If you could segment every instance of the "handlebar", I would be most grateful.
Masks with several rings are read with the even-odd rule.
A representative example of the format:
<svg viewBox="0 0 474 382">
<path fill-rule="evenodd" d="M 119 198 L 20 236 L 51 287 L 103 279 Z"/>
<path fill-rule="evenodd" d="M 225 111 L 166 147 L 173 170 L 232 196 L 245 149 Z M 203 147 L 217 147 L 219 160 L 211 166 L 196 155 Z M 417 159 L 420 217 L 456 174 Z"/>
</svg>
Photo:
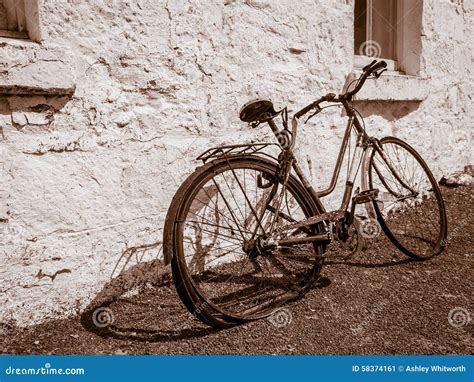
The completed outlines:
<svg viewBox="0 0 474 382">
<path fill-rule="evenodd" d="M 374 72 L 377 79 L 382 72 L 386 70 L 387 64 L 384 60 L 379 61 L 374 60 L 363 68 L 362 69 L 363 73 L 358 80 L 354 89 L 336 97 L 335 93 L 330 93 L 313 102 L 302 109 L 295 113 L 292 119 L 291 140 L 290 149 L 293 149 L 296 140 L 297 126 L 298 125 L 297 120 L 313 109 L 318 109 L 314 115 L 319 111 L 320 111 L 319 104 L 326 101 L 331 102 L 341 102 L 350 101 L 353 95 L 360 91 L 366 80 Z M 382 70 L 377 73 L 377 70 L 382 68 Z"/>
<path fill-rule="evenodd" d="M 297 112 L 294 116 L 297 119 L 309 112 L 311 110 L 318 107 L 321 102 L 328 101 L 333 101 L 335 102 L 343 100 L 350 100 L 352 96 L 356 94 L 362 87 L 368 77 L 379 69 L 381 68 L 385 69 L 387 67 L 387 63 L 382 60 L 377 62 L 377 60 L 373 60 L 370 64 L 367 65 L 362 69 L 363 73 L 357 82 L 356 87 L 352 90 L 341 95 L 337 99 L 335 94 L 330 93 L 313 102 Z"/>
<path fill-rule="evenodd" d="M 354 95 L 360 91 L 366 80 L 372 73 L 377 72 L 377 70 L 381 68 L 385 69 L 387 67 L 387 63 L 383 60 L 379 61 L 373 60 L 370 64 L 366 65 L 363 69 L 363 73 L 357 82 L 355 88 L 352 90 L 347 92 L 340 97 L 346 99 L 346 100 L 350 100 Z"/>
<path fill-rule="evenodd" d="M 318 107 L 320 103 L 327 101 L 331 101 L 335 99 L 337 96 L 333 93 L 328 93 L 328 94 L 313 102 L 302 109 L 295 114 L 295 118 L 299 118 L 311 110 Z"/>
</svg>

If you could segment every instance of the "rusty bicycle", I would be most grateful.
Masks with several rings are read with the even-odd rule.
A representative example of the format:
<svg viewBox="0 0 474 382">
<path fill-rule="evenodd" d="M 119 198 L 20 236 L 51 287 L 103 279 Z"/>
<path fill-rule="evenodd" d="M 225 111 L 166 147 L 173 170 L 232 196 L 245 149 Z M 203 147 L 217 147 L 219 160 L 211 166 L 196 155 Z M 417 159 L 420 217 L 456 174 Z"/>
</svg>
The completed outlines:
<svg viewBox="0 0 474 382">
<path fill-rule="evenodd" d="M 188 310 L 204 322 L 219 329 L 267 316 L 283 304 L 301 297 L 318 282 L 327 246 L 335 241 L 357 245 L 359 232 L 354 214 L 357 205 L 363 205 L 378 222 L 384 233 L 401 252 L 415 259 L 427 259 L 442 252 L 447 234 L 447 219 L 440 188 L 424 160 L 410 145 L 396 137 L 375 138 L 368 135 L 361 115 L 352 105 L 353 98 L 368 78 L 377 79 L 386 69 L 386 62 L 376 60 L 362 69 L 360 77 L 340 95 L 329 93 L 295 113 L 289 124 L 287 108 L 276 111 L 271 101 L 258 99 L 245 104 L 240 111 L 240 119 L 254 127 L 267 123 L 279 142 L 228 145 L 211 148 L 197 158 L 205 163 L 188 177 L 176 192 L 167 214 L 164 230 L 164 261 L 170 263 L 177 292 Z M 311 111 L 308 120 L 321 112 L 323 103 L 342 106 L 349 118 L 330 184 L 326 189 L 317 192 L 304 174 L 294 154 L 299 120 Z M 356 145 L 348 164 L 348 174 L 340 207 L 334 211 L 327 211 L 320 199 L 334 192 L 350 136 L 355 136 Z M 362 189 L 353 185 L 360 170 Z M 274 121 L 279 115 L 283 121 L 280 129 Z M 278 155 L 269 154 L 268 149 L 277 147 Z"/>
</svg>

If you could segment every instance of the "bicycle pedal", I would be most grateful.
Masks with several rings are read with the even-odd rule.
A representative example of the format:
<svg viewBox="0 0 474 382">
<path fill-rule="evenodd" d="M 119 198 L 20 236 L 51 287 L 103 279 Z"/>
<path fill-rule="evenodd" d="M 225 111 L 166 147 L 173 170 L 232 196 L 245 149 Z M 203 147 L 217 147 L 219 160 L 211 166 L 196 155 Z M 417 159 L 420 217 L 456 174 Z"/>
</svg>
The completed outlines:
<svg viewBox="0 0 474 382">
<path fill-rule="evenodd" d="M 378 189 L 369 189 L 371 190 L 366 190 L 359 193 L 355 195 L 352 199 L 354 204 L 361 204 L 366 203 L 372 201 L 377 198 L 379 191 Z"/>
</svg>

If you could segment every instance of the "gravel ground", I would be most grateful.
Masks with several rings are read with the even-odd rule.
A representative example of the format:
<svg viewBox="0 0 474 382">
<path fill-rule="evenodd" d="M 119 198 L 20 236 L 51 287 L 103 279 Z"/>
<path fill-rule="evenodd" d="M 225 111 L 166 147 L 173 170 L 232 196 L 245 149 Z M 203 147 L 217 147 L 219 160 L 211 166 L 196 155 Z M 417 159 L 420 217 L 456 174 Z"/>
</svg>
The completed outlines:
<svg viewBox="0 0 474 382">
<path fill-rule="evenodd" d="M 93 331 L 85 329 L 79 317 L 53 321 L 27 328 L 14 328 L 3 326 L 0 333 L 0 349 L 1 353 L 26 354 L 472 354 L 474 350 L 474 322 L 465 322 L 468 314 L 474 316 L 472 283 L 474 279 L 474 258 L 472 252 L 473 223 L 470 216 L 474 196 L 470 187 L 443 188 L 448 213 L 449 235 L 448 249 L 443 255 L 425 262 L 414 262 L 402 255 L 385 239 L 370 244 L 368 249 L 345 262 L 335 260 L 326 265 L 322 272 L 327 282 L 281 312 L 278 321 L 265 319 L 223 331 L 216 331 L 205 326 L 191 316 L 181 304 L 172 285 L 148 288 L 138 294 L 120 298 L 108 306 L 114 317 L 114 323 L 106 329 Z M 451 310 L 457 326 L 451 325 L 448 319 Z"/>
</svg>

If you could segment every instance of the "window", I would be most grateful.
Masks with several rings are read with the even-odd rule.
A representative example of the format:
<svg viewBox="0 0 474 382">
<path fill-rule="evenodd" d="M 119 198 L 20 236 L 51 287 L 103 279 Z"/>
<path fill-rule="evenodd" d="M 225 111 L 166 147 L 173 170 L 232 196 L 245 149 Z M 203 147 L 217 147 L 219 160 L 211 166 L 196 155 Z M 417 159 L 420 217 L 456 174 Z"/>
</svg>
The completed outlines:
<svg viewBox="0 0 474 382">
<path fill-rule="evenodd" d="M 354 61 L 355 67 L 362 67 L 375 58 L 381 58 L 387 61 L 389 70 L 395 70 L 416 76 L 420 69 L 421 39 L 421 25 L 423 6 L 422 0 L 355 0 L 354 11 Z"/>
<path fill-rule="evenodd" d="M 354 55 L 359 56 L 372 58 L 376 57 L 383 58 L 389 61 L 392 70 L 395 69 L 396 63 L 397 15 L 397 0 L 356 0 L 354 11 Z M 368 60 L 362 58 L 358 58 L 361 63 Z"/>
<path fill-rule="evenodd" d="M 23 39 L 30 39 L 34 41 L 40 41 L 41 39 L 38 0 L 0 0 L 0 37 Z"/>
</svg>

